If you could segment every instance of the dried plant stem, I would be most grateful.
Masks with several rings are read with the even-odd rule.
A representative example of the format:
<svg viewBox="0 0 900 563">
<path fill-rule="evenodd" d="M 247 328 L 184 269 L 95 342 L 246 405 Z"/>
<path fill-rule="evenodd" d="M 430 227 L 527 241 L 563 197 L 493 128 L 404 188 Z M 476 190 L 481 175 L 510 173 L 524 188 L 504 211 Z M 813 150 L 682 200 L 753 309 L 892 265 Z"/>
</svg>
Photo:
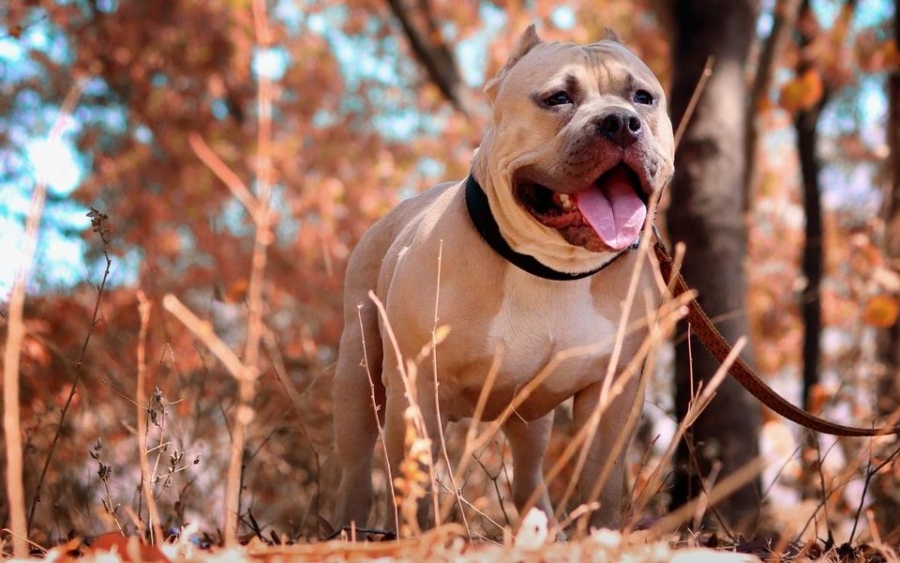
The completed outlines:
<svg viewBox="0 0 900 563">
<path fill-rule="evenodd" d="M 626 335 L 629 331 L 629 321 L 640 281 L 645 261 L 648 256 L 653 235 L 651 223 L 647 222 L 644 226 L 636 259 L 626 295 L 611 354 L 601 388 L 599 400 L 589 418 L 587 429 L 571 480 L 559 505 L 564 506 L 574 493 L 588 459 L 596 432 L 600 425 L 602 414 L 611 402 L 610 391 L 617 371 Z M 617 457 L 621 448 L 625 446 L 625 439 L 619 439 L 616 448 L 607 454 L 607 459 L 612 460 Z M 629 380 L 637 372 L 639 377 L 640 368 L 634 368 L 626 379 L 624 375 L 619 385 L 624 387 L 624 380 Z M 652 217 L 656 214 L 656 201 L 653 200 L 647 214 Z M 600 491 L 604 483 L 598 481 L 593 489 Z M 646 356 L 638 355 L 634 358 L 643 364 Z M 621 438 L 629 434 L 626 430 L 619 434 Z"/>
<path fill-rule="evenodd" d="M 193 132 L 188 135 L 189 144 L 199 158 L 229 189 L 253 217 L 257 214 L 259 205 L 255 197 L 240 178 L 216 155 L 201 136 Z"/>
<path fill-rule="evenodd" d="M 742 337 L 738 341 L 717 371 L 704 388 L 700 390 L 698 397 L 690 402 L 688 411 L 678 427 L 659 463 L 649 477 L 645 486 L 640 495 L 634 504 L 638 513 L 649 503 L 650 498 L 659 487 L 662 479 L 662 471 L 675 454 L 675 449 L 687 430 L 701 413 L 712 399 L 716 390 L 727 375 L 729 370 L 746 344 L 746 337 Z M 707 500 L 710 505 L 717 501 L 711 492 Z M 692 513 L 693 508 L 686 512 L 689 518 Z M 696 498 L 689 506 L 694 507 L 697 500 Z M 727 477 L 723 482 L 728 481 Z M 733 476 L 741 472 L 736 472 Z"/>
<path fill-rule="evenodd" d="M 258 376 L 258 370 L 253 366 L 242 363 L 238 356 L 215 334 L 210 323 L 200 319 L 172 294 L 166 294 L 163 299 L 163 307 L 171 313 L 195 335 L 224 365 L 230 374 L 237 379 L 241 390 L 250 389 L 250 398 L 252 398 L 253 387 Z M 224 539 L 227 546 L 236 544 L 237 521 L 240 485 L 240 465 L 243 449 L 243 428 L 252 420 L 253 414 L 248 401 L 239 403 L 235 417 L 236 421 L 232 434 L 231 462 L 237 451 L 238 469 L 236 477 L 231 474 L 232 465 L 229 469 L 229 474 L 226 484 L 226 510 L 230 510 L 226 515 L 226 531 Z M 231 485 L 236 489 L 229 495 Z M 237 478 L 236 482 L 232 482 L 233 477 Z"/>
<path fill-rule="evenodd" d="M 225 490 L 224 541 L 226 546 L 237 545 L 237 528 L 239 520 L 243 456 L 246 429 L 255 414 L 251 406 L 255 393 L 255 383 L 259 376 L 259 364 L 261 344 L 265 334 L 263 297 L 268 246 L 272 243 L 271 220 L 269 211 L 272 189 L 272 165 L 271 160 L 273 87 L 270 79 L 263 73 L 258 73 L 257 105 L 258 119 L 256 166 L 256 194 L 254 195 L 233 171 L 221 161 L 198 135 L 192 135 L 189 140 L 193 149 L 200 159 L 219 177 L 246 208 L 254 221 L 255 233 L 247 298 L 247 333 L 242 362 L 214 333 L 209 324 L 201 321 L 172 295 L 165 295 L 163 306 L 178 317 L 225 365 L 228 370 L 238 381 L 238 396 L 235 420 L 231 434 L 231 444 Z M 268 49 L 273 41 L 264 0 L 254 0 L 251 4 L 256 45 L 262 50 Z"/>
<path fill-rule="evenodd" d="M 417 436 L 429 444 L 428 457 L 428 468 L 430 481 L 433 487 L 437 483 L 433 450 L 430 445 L 434 443 L 428 433 L 427 425 L 419 402 L 416 384 L 417 378 L 417 365 L 410 359 L 405 365 L 398 341 L 389 320 L 383 303 L 371 289 L 367 294 L 375 306 L 383 322 L 385 331 L 397 361 L 397 369 L 403 383 L 410 406 L 411 420 Z M 408 524 L 415 533 L 421 532 L 417 522 L 414 517 Z M 399 519 L 396 521 L 398 537 L 402 535 L 401 523 Z M 396 498 L 393 481 L 390 485 L 392 497 Z M 405 505 L 408 499 L 403 499 L 400 503 Z M 412 455 L 411 451 L 406 455 Z"/>
<path fill-rule="evenodd" d="M 757 477 L 766 468 L 766 461 L 761 458 L 756 458 L 720 481 L 709 493 L 708 497 L 694 499 L 664 517 L 647 532 L 650 539 L 660 538 L 675 531 L 683 522 L 688 521 L 696 510 L 698 504 L 705 503 L 709 506 L 716 504 Z"/>
<path fill-rule="evenodd" d="M 22 441 L 19 396 L 20 354 L 25 335 L 24 316 L 24 303 L 29 271 L 31 269 L 46 197 L 46 182 L 39 177 L 35 184 L 26 224 L 25 235 L 20 260 L 9 303 L 7 340 L 4 356 L 3 394 L 4 408 L 3 422 L 7 464 L 7 476 L 6 487 L 9 505 L 13 555 L 26 558 L 29 554 L 28 541 L 28 522 L 26 518 L 23 473 Z M 61 136 L 66 120 L 76 104 L 81 92 L 81 82 L 70 88 L 51 131 L 50 140 L 58 140 Z"/>
<path fill-rule="evenodd" d="M 255 225 L 255 234 L 247 301 L 248 310 L 247 335 L 244 352 L 244 363 L 245 377 L 239 378 L 239 396 L 226 484 L 224 537 L 226 546 L 236 545 L 242 474 L 243 451 L 247 425 L 252 421 L 253 413 L 250 405 L 255 393 L 255 382 L 258 377 L 258 367 L 261 340 L 264 334 L 263 313 L 263 292 L 267 250 L 272 238 L 270 227 L 269 206 L 271 195 L 271 143 L 272 85 L 265 73 L 257 73 L 258 138 L 256 166 L 256 206 L 252 213 Z M 251 4 L 257 45 L 262 49 L 268 49 L 271 42 L 265 0 L 254 0 Z"/>
<path fill-rule="evenodd" d="M 852 542 L 855 536 L 860 517 L 864 507 L 867 496 L 867 493 L 873 479 L 878 472 L 888 464 L 896 461 L 900 452 L 900 448 L 897 448 L 876 466 L 872 466 L 874 439 L 870 441 L 866 467 L 864 484 L 862 493 L 860 495 L 859 502 L 854 521 L 853 530 L 852 528 L 848 542 Z M 877 527 L 869 526 L 873 531 L 873 538 L 877 533 Z M 880 542 L 876 537 L 876 542 Z"/>
<path fill-rule="evenodd" d="M 480 459 L 476 458 L 474 453 L 480 446 L 476 447 L 476 442 L 477 428 L 482 419 L 488 398 L 501 368 L 504 355 L 501 347 L 497 346 L 487 375 L 466 433 L 463 452 L 458 461 L 455 473 L 457 475 L 462 475 L 467 469 L 471 459 L 476 459 L 480 464 Z"/>
<path fill-rule="evenodd" d="M 655 323 L 651 323 L 651 331 L 631 361 L 619 375 L 606 400 L 593 413 L 589 423 L 578 430 L 556 462 L 546 474 L 546 480 L 551 481 L 557 477 L 579 448 L 588 444 L 606 407 L 620 395 L 632 377 L 639 373 L 642 365 L 652 350 L 656 347 L 673 331 L 676 324 L 684 316 L 683 307 L 687 300 L 680 298 L 665 303 L 659 310 L 659 320 Z M 618 450 L 626 446 L 624 438 L 631 435 L 627 432 L 622 432 L 610 452 L 607 463 L 602 468 L 597 482 L 591 491 L 587 500 L 592 501 L 600 494 L 602 487 L 612 468 Z M 634 411 L 639 409 L 633 409 L 625 426 L 628 427 L 637 421 Z M 566 491 L 567 496 L 557 505 L 562 508 L 572 492 L 571 488 Z M 535 492 L 529 500 L 529 506 L 538 499 Z"/>
<path fill-rule="evenodd" d="M 75 395 L 76 391 L 84 372 L 84 364 L 88 345 L 92 336 L 93 328 L 98 322 L 100 304 L 110 272 L 111 262 L 107 248 L 108 242 L 105 238 L 102 222 L 107 216 L 100 214 L 94 227 L 95 232 L 99 232 L 103 245 L 103 252 L 105 260 L 105 267 L 98 290 L 90 325 L 82 345 L 79 358 L 74 369 L 75 376 L 70 388 L 66 401 L 61 411 L 56 433 L 49 447 L 33 498 L 28 520 L 28 527 L 30 531 L 36 509 L 36 505 L 40 502 L 42 486 L 47 474 L 54 453 L 62 433 L 64 422 Z"/>
<path fill-rule="evenodd" d="M 850 482 L 859 477 L 857 473 L 865 461 L 867 466 L 865 472 L 863 493 L 860 497 L 860 503 L 865 502 L 867 490 L 872 477 L 888 464 L 895 460 L 900 453 L 900 448 L 892 452 L 887 458 L 874 467 L 871 467 L 871 453 L 867 456 L 854 456 L 838 475 L 829 480 L 833 483 L 837 483 L 827 492 L 824 481 L 820 483 L 822 496 L 814 511 L 800 531 L 795 537 L 795 542 L 799 540 L 810 526 L 817 518 L 819 511 L 823 511 L 827 514 L 827 503 L 831 496 L 843 489 Z M 885 423 L 889 426 L 894 426 L 900 419 L 900 409 L 897 409 Z M 839 440 L 833 443 L 826 451 L 824 456 L 819 455 L 819 468 L 831 449 L 839 444 Z M 856 525 L 854 524 L 854 535 Z M 857 521 L 859 516 L 857 512 Z"/>
<path fill-rule="evenodd" d="M 435 294 L 435 302 L 431 346 L 435 409 L 437 420 L 442 421 L 440 406 L 437 352 L 437 347 L 439 343 L 438 330 L 441 274 L 442 270 L 443 240 L 441 240 L 437 260 L 438 264 Z M 440 425 L 439 432 L 440 447 L 443 455 L 454 496 L 459 508 L 463 525 L 466 530 L 468 538 L 472 539 L 471 532 L 459 488 L 454 477 L 453 468 L 447 451 L 443 425 Z M 437 487 L 433 487 L 433 493 L 436 525 L 440 527 L 443 517 L 439 502 Z"/>
<path fill-rule="evenodd" d="M 674 135 L 674 145 L 677 151 L 680 142 L 701 97 L 706 85 L 712 74 L 712 70 L 715 60 L 714 56 L 709 56 L 702 71 L 697 84 L 686 109 L 678 125 Z"/>
<path fill-rule="evenodd" d="M 150 537 L 150 545 L 155 544 L 164 540 L 161 530 L 159 516 L 152 489 L 155 472 L 151 473 L 149 465 L 148 454 L 146 447 L 148 423 L 147 408 L 143 404 L 147 400 L 146 377 L 146 344 L 151 308 L 151 304 L 142 290 L 137 293 L 139 303 L 138 307 L 140 320 L 140 326 L 137 353 L 137 387 L 136 392 L 137 424 L 142 490 L 147 502 Z"/>
<path fill-rule="evenodd" d="M 166 294 L 162 302 L 164 308 L 171 313 L 183 324 L 222 362 L 230 374 L 239 380 L 245 376 L 244 367 L 237 355 L 215 334 L 210 323 L 199 318 L 183 304 L 173 294 Z"/>
<path fill-rule="evenodd" d="M 43 181 L 38 180 L 32 195 L 31 207 L 27 221 L 25 242 L 10 301 L 7 341 L 4 358 L 4 415 L 3 419 L 7 466 L 7 479 L 6 483 L 10 514 L 13 549 L 14 556 L 25 557 L 29 554 L 27 539 L 28 529 L 25 513 L 25 498 L 24 494 L 22 444 L 20 421 L 19 388 L 19 370 L 20 354 L 25 332 L 23 317 L 24 302 L 28 271 L 32 261 L 46 194 L 46 187 Z"/>
<path fill-rule="evenodd" d="M 379 409 L 375 392 L 375 386 L 370 367 L 367 344 L 365 338 L 365 329 L 362 317 L 362 306 L 360 303 L 357 309 L 364 357 L 363 359 L 370 388 L 370 397 L 372 404 L 373 412 L 378 430 L 378 434 L 384 454 L 386 472 L 389 485 L 387 488 L 391 497 L 390 507 L 393 512 L 393 521 L 399 523 L 399 511 L 395 490 L 393 486 L 393 477 L 392 472 L 388 458 L 388 451 L 382 423 L 378 413 Z M 397 531 L 399 535 L 399 528 Z"/>
</svg>

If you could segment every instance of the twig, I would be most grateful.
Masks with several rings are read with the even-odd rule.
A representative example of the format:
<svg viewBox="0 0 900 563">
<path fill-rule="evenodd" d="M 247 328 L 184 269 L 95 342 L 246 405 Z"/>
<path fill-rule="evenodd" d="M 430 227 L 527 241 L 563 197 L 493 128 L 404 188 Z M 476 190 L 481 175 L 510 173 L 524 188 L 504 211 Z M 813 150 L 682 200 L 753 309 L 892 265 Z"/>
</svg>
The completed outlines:
<svg viewBox="0 0 900 563">
<path fill-rule="evenodd" d="M 255 197 L 240 178 L 215 154 L 202 137 L 195 132 L 191 132 L 188 137 L 189 143 L 191 147 L 203 163 L 214 172 L 219 179 L 224 183 L 247 210 L 252 217 L 256 216 L 260 207 Z"/>
<path fill-rule="evenodd" d="M 874 476 L 884 467 L 889 463 L 895 460 L 900 452 L 900 446 L 896 449 L 884 460 L 872 469 L 872 446 L 875 440 L 870 440 L 869 456 L 867 456 L 867 461 L 866 474 L 863 489 L 860 495 L 860 501 L 857 509 L 853 527 L 847 543 L 852 543 L 857 527 L 871 481 Z"/>
<path fill-rule="evenodd" d="M 594 436 L 600 424 L 602 415 L 612 400 L 610 392 L 622 352 L 625 337 L 629 332 L 629 322 L 643 271 L 653 237 L 651 222 L 646 222 L 643 231 L 625 299 L 622 305 L 622 312 L 600 393 L 599 399 L 588 419 L 588 432 L 585 436 L 573 476 L 560 503 L 561 509 L 574 492 L 583 472 L 589 453 L 594 441 Z M 612 468 L 612 463 L 618 456 L 622 448 L 627 447 L 625 435 L 629 435 L 631 428 L 623 428 L 614 444 L 614 449 L 607 453 L 607 462 L 586 501 L 594 501 L 594 492 L 599 495 Z M 622 376 L 617 384 L 624 387 L 624 383 L 641 370 L 634 369 L 628 377 Z M 651 204 L 647 214 L 651 217 L 655 215 L 657 202 L 655 199 Z M 633 424 L 637 422 L 637 416 L 629 416 L 628 422 Z M 645 356 L 636 355 L 643 362 Z M 643 392 L 636 396 L 643 396 Z M 640 382 L 641 387 L 645 382 Z"/>
<path fill-rule="evenodd" d="M 388 451 L 382 423 L 378 413 L 379 407 L 377 403 L 375 386 L 370 367 L 367 344 L 365 338 L 365 329 L 362 317 L 362 304 L 358 304 L 357 308 L 363 349 L 363 359 L 370 388 L 370 396 L 372 403 L 373 412 L 378 430 L 379 439 L 381 443 L 384 455 L 387 478 L 389 484 L 387 488 L 391 496 L 391 509 L 393 512 L 393 521 L 398 524 L 398 528 L 394 531 L 398 537 L 400 532 L 399 528 L 399 509 L 396 498 L 396 493 L 393 484 L 393 477 L 388 455 Z"/>
<path fill-rule="evenodd" d="M 860 464 L 860 461 L 855 461 L 847 466 L 842 474 L 831 480 L 839 483 L 829 491 L 826 491 L 824 477 L 821 485 L 822 489 L 822 497 L 816 508 L 803 527 L 796 536 L 795 542 L 800 539 L 811 524 L 816 521 L 819 510 L 823 510 L 827 521 L 827 503 L 830 496 L 839 491 L 856 477 L 855 473 Z M 816 439 L 816 446 L 820 467 L 823 459 Z M 826 450 L 825 457 L 830 453 L 831 449 L 837 445 L 839 441 L 836 441 Z M 831 536 L 830 525 L 829 526 L 829 537 Z M 846 478 L 842 479 L 845 474 Z"/>
<path fill-rule="evenodd" d="M 765 461 L 761 458 L 755 458 L 754 460 L 746 464 L 736 471 L 728 475 L 714 488 L 710 492 L 706 500 L 709 505 L 715 504 L 757 477 L 765 468 Z M 701 502 L 701 498 L 695 498 L 663 518 L 651 528 L 647 536 L 651 538 L 657 538 L 672 532 L 692 515 L 696 508 L 697 504 Z"/>
<path fill-rule="evenodd" d="M 28 529 L 30 530 L 37 504 L 41 501 L 41 489 L 50 465 L 57 444 L 62 435 L 64 422 L 75 395 L 77 387 L 84 374 L 84 366 L 87 348 L 91 338 L 94 326 L 98 323 L 99 309 L 111 267 L 111 261 L 108 251 L 109 241 L 105 238 L 108 231 L 104 224 L 108 216 L 92 208 L 88 215 L 91 219 L 93 232 L 97 232 L 101 239 L 103 252 L 106 264 L 98 290 L 90 325 L 81 349 L 79 358 L 74 369 L 75 377 L 70 388 L 66 401 L 60 413 L 60 417 L 56 432 L 49 448 L 33 498 L 28 520 Z"/>
<path fill-rule="evenodd" d="M 382 320 L 385 331 L 397 361 L 397 369 L 402 381 L 410 407 L 407 412 L 411 414 L 411 421 L 417 436 L 428 444 L 428 463 L 429 477 L 432 487 L 437 483 L 435 468 L 435 462 L 431 445 L 433 443 L 429 435 L 425 419 L 419 404 L 416 384 L 417 372 L 415 363 L 411 360 L 405 365 L 404 361 L 396 335 L 388 318 L 384 305 L 374 291 L 370 290 L 367 295 L 375 305 L 379 315 Z M 399 518 L 396 522 L 398 537 L 402 536 L 401 524 Z M 418 522 L 414 519 L 408 524 L 418 531 Z M 396 498 L 393 481 L 390 485 L 392 489 L 391 494 Z M 408 499 L 400 501 L 405 505 Z M 408 454 L 412 454 L 411 450 Z"/>
<path fill-rule="evenodd" d="M 644 340 L 630 362 L 618 376 L 602 408 L 596 410 L 591 415 L 599 419 L 606 407 L 620 395 L 630 380 L 640 372 L 641 366 L 651 350 L 668 335 L 683 315 L 683 306 L 686 302 L 683 296 L 663 304 L 659 309 L 658 320 L 649 324 L 650 334 Z M 550 482 L 558 476 L 565 466 L 592 433 L 593 421 L 588 423 L 578 430 L 556 462 L 546 474 L 545 481 Z M 608 461 L 602 468 L 597 482 L 588 496 L 588 502 L 601 493 L 602 483 L 607 477 L 613 466 L 612 461 Z M 627 433 L 623 431 L 612 448 L 623 448 L 625 439 L 621 436 Z M 538 497 L 539 491 L 535 491 L 531 496 L 526 506 L 532 506 Z M 630 332 L 647 324 L 646 320 L 628 328 Z M 638 419 L 632 415 L 626 425 L 630 425 Z M 615 456 L 610 454 L 608 460 L 614 460 Z M 562 502 L 559 505 L 560 509 L 566 504 Z"/>
<path fill-rule="evenodd" d="M 272 87 L 271 82 L 265 73 L 258 73 L 258 136 L 256 182 L 257 186 L 257 206 L 253 214 L 255 233 L 247 301 L 248 310 L 247 337 L 244 352 L 244 369 L 252 376 L 239 379 L 239 395 L 226 485 L 224 538 L 226 546 L 237 545 L 237 529 L 242 478 L 242 464 L 246 427 L 252 421 L 253 413 L 250 405 L 255 393 L 254 384 L 257 377 L 261 341 L 264 333 L 264 326 L 262 322 L 264 278 L 268 247 L 271 241 L 269 206 L 271 195 L 271 143 Z M 269 30 L 265 0 L 252 0 L 252 8 L 257 47 L 264 49 L 270 48 L 271 35 Z"/>
<path fill-rule="evenodd" d="M 437 351 L 438 345 L 445 335 L 439 335 L 440 330 L 438 326 L 439 317 L 440 287 L 442 267 L 443 239 L 440 241 L 437 260 L 437 274 L 435 294 L 435 301 L 431 347 L 433 375 L 435 411 L 437 420 L 442 421 L 440 405 L 438 372 Z M 441 425 L 438 430 L 441 450 L 447 467 L 448 476 L 457 503 L 459 507 L 464 528 L 470 541 L 473 539 L 461 498 L 461 493 L 457 485 L 447 450 L 443 426 Z M 437 488 L 433 486 L 433 494 L 436 526 L 441 526 L 442 514 L 438 500 Z M 439 327 L 445 329 L 442 331 L 446 334 L 447 327 Z"/>
<path fill-rule="evenodd" d="M 112 466 L 104 463 L 101 458 L 102 442 L 99 438 L 89 453 L 92 458 L 97 461 L 98 465 L 97 474 L 104 487 L 105 495 L 101 500 L 102 505 L 106 513 L 111 516 L 120 534 L 125 537 L 125 532 L 118 518 L 118 510 L 120 505 L 115 503 L 112 499 L 109 484 L 109 479 L 112 473 Z"/>
<path fill-rule="evenodd" d="M 767 501 L 769 494 L 787 467 L 799 453 L 803 445 L 797 445 L 794 449 L 790 456 L 787 457 L 779 468 L 769 485 L 764 489 L 760 500 L 763 502 Z"/>
<path fill-rule="evenodd" d="M 151 304 L 142 290 L 137 293 L 139 304 L 140 327 L 137 352 L 137 383 L 136 387 L 137 419 L 137 425 L 142 488 L 147 504 L 151 545 L 163 541 L 158 511 L 152 491 L 152 479 L 146 447 L 148 424 L 147 408 L 142 404 L 147 396 L 146 387 L 146 344 L 151 308 Z"/>
<path fill-rule="evenodd" d="M 674 144 L 676 151 L 682 137 L 693 114 L 708 81 L 712 74 L 712 69 L 715 59 L 713 56 L 709 56 L 699 77 L 698 82 L 686 108 L 684 113 L 681 118 L 674 136 Z"/>
<path fill-rule="evenodd" d="M 499 485 L 499 478 L 504 465 L 501 460 L 501 468 L 494 474 L 491 473 L 480 458 L 480 456 L 476 456 L 473 451 L 472 455 L 479 466 L 486 475 L 492 481 L 497 498 L 498 504 L 505 519 L 507 526 L 511 526 L 511 521 L 505 507 L 502 494 Z M 498 528 L 503 529 L 503 527 L 498 524 Z"/>
<path fill-rule="evenodd" d="M 745 166 L 743 188 L 743 211 L 746 217 L 750 210 L 753 190 L 758 176 L 758 167 L 753 165 L 756 159 L 758 143 L 762 128 L 759 112 L 762 100 L 767 99 L 778 57 L 794 25 L 800 5 L 800 0 L 778 0 L 773 11 L 773 21 L 771 30 L 763 45 L 750 93 L 745 122 Z"/>
<path fill-rule="evenodd" d="M 505 530 L 504 526 L 503 526 L 481 510 L 479 508 L 463 497 L 460 497 L 461 502 L 463 503 L 490 524 L 494 526 L 499 530 Z M 509 523 L 509 519 L 504 509 L 501 504 L 501 509 L 504 513 L 507 519 L 507 526 Z M 482 536 L 478 539 L 490 541 L 490 539 Z M 440 485 L 446 489 L 446 485 Z"/>
<path fill-rule="evenodd" d="M 477 427 L 482 419 L 489 395 L 496 381 L 504 356 L 502 348 L 498 345 L 492 358 L 492 363 L 484 382 L 471 420 L 466 433 L 464 448 L 456 468 L 456 474 L 461 475 L 467 472 L 471 457 L 476 457 L 474 451 L 487 444 L 487 440 L 476 446 Z"/>
<path fill-rule="evenodd" d="M 252 377 L 246 373 L 243 365 L 238 357 L 214 332 L 210 323 L 199 318 L 176 297 L 171 294 L 165 294 L 162 303 L 164 308 L 171 313 L 195 335 L 224 365 L 229 373 L 239 381 L 245 378 Z"/>
<path fill-rule="evenodd" d="M 46 196 L 46 181 L 39 177 L 36 181 L 26 222 L 25 236 L 20 261 L 10 297 L 9 305 L 7 339 L 4 356 L 3 394 L 4 408 L 3 422 L 7 464 L 7 491 L 13 551 L 14 556 L 26 557 L 29 553 L 28 538 L 31 518 L 26 519 L 23 475 L 22 438 L 19 397 L 20 356 L 25 334 L 24 317 L 24 304 L 28 275 L 32 265 Z M 65 124 L 80 96 L 83 82 L 78 82 L 70 88 L 48 137 L 53 141 L 60 139 Z M 53 443 L 58 440 L 59 429 Z M 52 454 L 52 445 L 47 460 Z M 35 499 L 32 505 L 32 515 L 34 508 Z"/>
<path fill-rule="evenodd" d="M 251 397 L 254 384 L 258 377 L 258 371 L 254 366 L 243 364 L 237 356 L 214 332 L 210 323 L 201 320 L 172 294 L 166 294 L 163 299 L 163 307 L 177 318 L 223 363 L 230 374 L 238 380 L 241 390 L 250 389 Z M 237 521 L 240 484 L 240 466 L 243 453 L 243 429 L 252 419 L 254 414 L 248 402 L 240 401 L 235 416 L 235 423 L 231 431 L 231 463 L 237 458 L 237 473 L 232 475 L 233 464 L 229 466 L 229 478 L 226 484 L 226 522 L 224 540 L 228 546 L 236 544 Z M 236 491 L 229 495 L 230 487 L 236 487 Z M 223 416 L 227 419 L 223 411 Z"/>
<path fill-rule="evenodd" d="M 660 463 L 648 479 L 645 487 L 641 495 L 636 501 L 636 506 L 645 506 L 660 479 L 660 474 L 664 466 L 673 456 L 677 445 L 684 435 L 688 427 L 690 427 L 712 399 L 718 387 L 727 375 L 730 368 L 746 344 L 746 337 L 742 337 L 737 343 L 714 375 L 705 387 L 701 389 L 698 397 L 690 403 L 688 410 L 671 440 L 669 446 L 663 455 Z M 711 491 L 708 501 L 713 504 L 713 495 Z M 728 477 L 723 482 L 737 474 L 737 472 Z M 686 513 L 689 517 L 692 510 Z M 693 506 L 693 502 L 681 507 L 689 505 Z M 694 504 L 698 499 L 694 499 Z"/>
</svg>

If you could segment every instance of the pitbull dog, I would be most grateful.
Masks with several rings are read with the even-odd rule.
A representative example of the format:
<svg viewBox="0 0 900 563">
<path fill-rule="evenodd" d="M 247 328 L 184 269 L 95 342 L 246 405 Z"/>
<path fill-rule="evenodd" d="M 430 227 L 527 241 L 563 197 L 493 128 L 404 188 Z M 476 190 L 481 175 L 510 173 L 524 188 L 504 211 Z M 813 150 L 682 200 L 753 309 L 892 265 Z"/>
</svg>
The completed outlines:
<svg viewBox="0 0 900 563">
<path fill-rule="evenodd" d="M 373 500 L 372 471 L 374 448 L 382 421 L 388 462 L 396 479 L 404 456 L 405 412 L 410 403 L 387 326 L 392 328 L 403 366 L 432 342 L 435 320 L 451 330 L 437 347 L 436 376 L 428 359 L 416 380 L 414 392 L 434 448 L 447 422 L 472 417 L 495 358 L 501 358 L 494 382 L 485 399 L 481 420 L 494 420 L 559 352 L 599 343 L 593 354 L 566 354 L 503 423 L 514 463 L 513 498 L 520 512 L 536 490 L 537 508 L 553 515 L 543 478 L 542 460 L 549 441 L 554 407 L 572 397 L 575 427 L 586 426 L 599 402 L 621 320 L 636 321 L 658 305 L 659 292 L 649 267 L 642 267 L 634 306 L 625 312 L 623 304 L 639 256 L 631 251 L 646 221 L 648 199 L 669 181 L 673 172 L 673 134 L 662 86 L 648 67 L 616 40 L 605 40 L 585 46 L 541 41 L 532 25 L 520 38 L 508 62 L 484 88 L 492 104 L 492 122 L 474 158 L 468 180 L 438 185 L 396 207 L 365 234 L 350 258 L 345 285 L 345 321 L 334 385 L 334 427 L 342 472 L 334 524 L 366 526 Z M 591 441 L 577 491 L 587 500 L 617 439 L 630 443 L 634 425 L 627 425 L 628 415 L 642 400 L 640 377 L 632 377 L 604 412 Z M 590 519 L 591 526 L 618 527 L 622 516 L 626 448 L 620 448 Z M 625 336 L 615 373 L 620 373 L 635 354 L 646 333 L 634 331 Z M 386 325 L 368 294 L 373 290 L 386 310 Z"/>
</svg>

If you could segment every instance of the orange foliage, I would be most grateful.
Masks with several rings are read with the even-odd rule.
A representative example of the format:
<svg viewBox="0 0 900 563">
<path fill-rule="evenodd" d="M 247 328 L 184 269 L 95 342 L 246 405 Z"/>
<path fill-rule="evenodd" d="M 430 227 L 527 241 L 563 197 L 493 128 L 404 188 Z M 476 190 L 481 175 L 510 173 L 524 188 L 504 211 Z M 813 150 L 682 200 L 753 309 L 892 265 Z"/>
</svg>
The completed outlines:
<svg viewBox="0 0 900 563">
<path fill-rule="evenodd" d="M 872 326 L 879 328 L 887 328 L 893 325 L 897 320 L 900 310 L 900 306 L 896 297 L 887 295 L 876 295 L 868 300 L 865 305 L 862 315 L 863 321 Z"/>
<path fill-rule="evenodd" d="M 788 82 L 782 87 L 779 102 L 781 107 L 787 111 L 794 112 L 808 109 L 814 106 L 821 100 L 824 91 L 822 79 L 820 73 L 814 69 L 810 69 L 799 76 Z"/>
</svg>

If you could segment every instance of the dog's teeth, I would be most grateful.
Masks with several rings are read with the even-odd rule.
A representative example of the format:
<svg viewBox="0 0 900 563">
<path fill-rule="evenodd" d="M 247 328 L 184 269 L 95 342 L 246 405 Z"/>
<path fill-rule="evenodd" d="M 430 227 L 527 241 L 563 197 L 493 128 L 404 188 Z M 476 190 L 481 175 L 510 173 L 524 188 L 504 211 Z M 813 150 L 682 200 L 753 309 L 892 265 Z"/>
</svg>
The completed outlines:
<svg viewBox="0 0 900 563">
<path fill-rule="evenodd" d="M 572 208 L 572 203 L 568 194 L 559 194 L 558 197 L 560 204 L 562 208 L 568 210 Z"/>
</svg>

